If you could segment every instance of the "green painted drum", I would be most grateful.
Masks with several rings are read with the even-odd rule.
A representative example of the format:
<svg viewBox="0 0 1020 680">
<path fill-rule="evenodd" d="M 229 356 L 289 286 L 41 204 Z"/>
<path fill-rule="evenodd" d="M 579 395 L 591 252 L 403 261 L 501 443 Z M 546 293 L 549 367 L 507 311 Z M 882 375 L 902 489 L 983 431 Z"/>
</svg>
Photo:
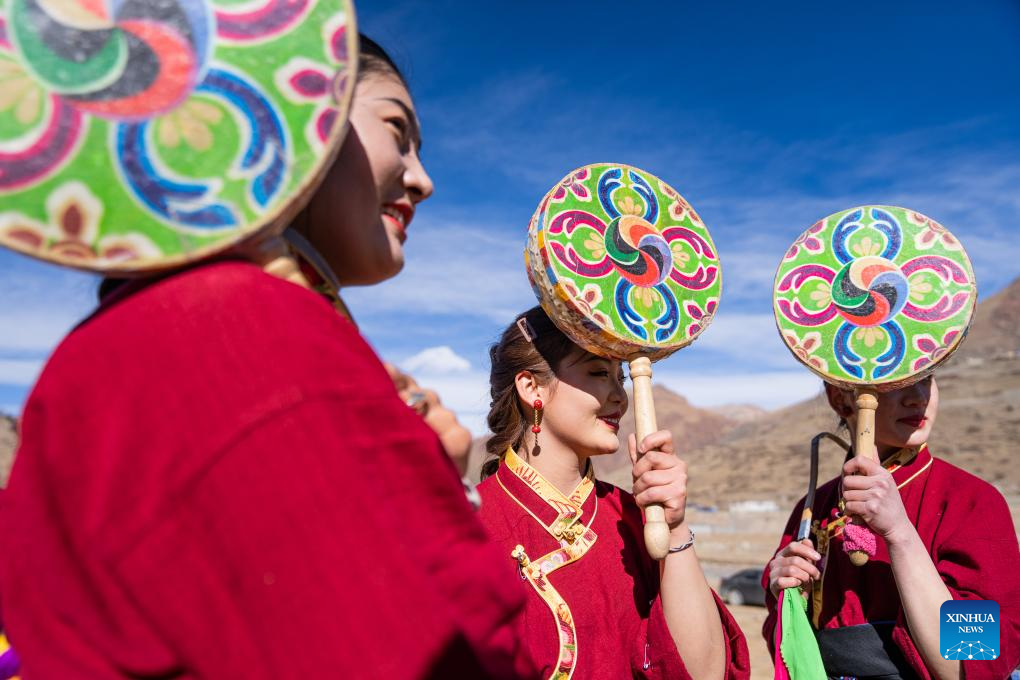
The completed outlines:
<svg viewBox="0 0 1020 680">
<path fill-rule="evenodd" d="M 645 171 L 623 164 L 599 163 L 572 171 L 545 196 L 531 222 L 525 257 L 530 281 L 545 312 L 578 344 L 596 354 L 626 361 L 643 356 L 656 361 L 691 343 L 707 327 L 716 312 L 721 291 L 721 268 L 713 242 L 699 216 L 676 190 Z"/>
<path fill-rule="evenodd" d="M 795 357 L 826 381 L 845 388 L 868 385 L 885 391 L 921 380 L 957 348 L 968 330 L 976 303 L 977 291 L 972 266 L 961 244 L 947 229 L 925 215 L 903 208 L 887 206 L 864 206 L 838 212 L 814 224 L 793 243 L 779 266 L 774 285 L 774 313 L 781 336 Z"/>
<path fill-rule="evenodd" d="M 319 182 L 342 142 L 355 79 L 357 39 L 351 0 L 0 0 L 0 244 L 40 259 L 96 272 L 126 274 L 166 269 L 215 254 L 256 235 L 281 229 Z"/>
</svg>

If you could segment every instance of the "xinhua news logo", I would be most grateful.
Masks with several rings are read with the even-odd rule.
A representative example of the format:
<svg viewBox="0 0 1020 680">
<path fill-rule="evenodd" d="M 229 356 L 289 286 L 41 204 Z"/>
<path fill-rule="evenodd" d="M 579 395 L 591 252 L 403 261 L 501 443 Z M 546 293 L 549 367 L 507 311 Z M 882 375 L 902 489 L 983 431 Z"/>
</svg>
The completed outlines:
<svg viewBox="0 0 1020 680">
<path fill-rule="evenodd" d="M 986 600 L 951 600 L 943 603 L 940 612 L 940 650 L 944 658 L 950 660 L 992 660 L 998 657 L 1000 650 L 1000 608 L 997 602 Z"/>
</svg>

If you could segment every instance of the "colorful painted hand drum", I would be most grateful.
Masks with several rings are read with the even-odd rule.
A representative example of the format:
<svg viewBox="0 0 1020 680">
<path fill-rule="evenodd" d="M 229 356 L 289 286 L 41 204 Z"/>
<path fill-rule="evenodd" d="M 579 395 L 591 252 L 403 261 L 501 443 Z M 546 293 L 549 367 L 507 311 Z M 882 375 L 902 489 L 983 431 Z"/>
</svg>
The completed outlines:
<svg viewBox="0 0 1020 680">
<path fill-rule="evenodd" d="M 586 166 L 569 174 L 545 197 L 531 222 L 525 258 L 531 283 L 545 310 L 576 343 L 597 354 L 618 359 L 632 359 L 641 355 L 656 361 L 691 343 L 710 323 L 718 305 L 721 288 L 721 266 L 707 229 L 691 206 L 674 189 L 648 173 L 626 165 L 605 163 Z"/>
<path fill-rule="evenodd" d="M 597 355 L 629 362 L 638 441 L 657 430 L 651 382 L 651 363 L 691 343 L 712 321 L 721 293 L 721 271 L 714 245 L 701 219 L 677 191 L 643 170 L 620 164 L 593 164 L 572 172 L 546 195 L 531 222 L 525 256 L 529 278 L 542 307 L 558 327 L 578 345 Z M 644 511 L 646 548 L 653 559 L 663 559 L 670 549 L 670 536 L 662 505 L 649 505 Z"/>
<path fill-rule="evenodd" d="M 258 233 L 280 229 L 320 180 L 343 139 L 357 58 L 357 34 L 349 0 L 0 0 L 0 244 L 39 258 L 83 269 L 120 274 L 160 270 L 209 256 Z"/>
<path fill-rule="evenodd" d="M 940 224 L 923 215 L 900 207 L 865 206 L 839 212 L 816 223 L 795 241 L 780 264 L 774 286 L 774 311 L 781 336 L 797 358 L 826 381 L 847 388 L 869 385 L 884 391 L 918 381 L 955 350 L 969 327 L 976 302 L 977 291 L 972 267 L 960 242 Z"/>
</svg>

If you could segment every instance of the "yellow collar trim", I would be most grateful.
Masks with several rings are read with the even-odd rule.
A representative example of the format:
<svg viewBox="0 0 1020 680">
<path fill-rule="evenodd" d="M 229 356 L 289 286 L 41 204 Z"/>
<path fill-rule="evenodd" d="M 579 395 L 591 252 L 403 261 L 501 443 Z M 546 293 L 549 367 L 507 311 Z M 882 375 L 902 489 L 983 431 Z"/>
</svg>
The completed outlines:
<svg viewBox="0 0 1020 680">
<path fill-rule="evenodd" d="M 934 459 L 932 457 L 923 467 L 906 480 L 899 484 L 898 483 L 897 489 L 901 489 L 920 475 L 930 467 Z"/>
<path fill-rule="evenodd" d="M 571 516 L 575 519 L 581 516 L 583 506 L 595 487 L 593 466 L 589 464 L 586 474 L 570 494 L 566 496 L 550 482 L 537 470 L 529 464 L 514 451 L 512 447 L 508 447 L 504 455 L 503 460 L 508 470 L 520 479 L 561 516 Z"/>
<path fill-rule="evenodd" d="M 535 469 L 517 455 L 512 448 L 508 448 L 501 461 L 506 468 L 556 511 L 557 516 L 550 525 L 540 518 L 507 488 L 497 476 L 497 481 L 506 494 L 538 522 L 561 545 L 574 542 L 586 532 L 585 524 L 580 520 L 583 514 L 583 506 L 595 488 L 593 468 L 590 464 L 586 475 L 567 498 Z M 588 523 L 589 528 L 597 511 L 597 498 L 595 511 Z"/>
<path fill-rule="evenodd" d="M 537 594 L 545 603 L 554 617 L 558 639 L 558 654 L 551 680 L 569 680 L 573 675 L 578 654 L 577 631 L 569 605 L 549 581 L 549 574 L 582 558 L 599 538 L 592 528 L 598 509 L 598 497 L 587 526 L 581 520 L 584 505 L 595 489 L 594 472 L 590 463 L 586 475 L 569 495 L 565 495 L 518 455 L 512 448 L 508 448 L 502 459 L 502 465 L 524 483 L 537 495 L 556 511 L 558 517 L 548 526 L 505 486 L 497 474 L 497 481 L 506 494 L 529 514 L 555 538 L 560 547 L 534 560 L 530 559 L 523 545 L 517 545 L 511 555 L 518 565 L 522 579 L 529 582 Z"/>
<path fill-rule="evenodd" d="M 923 444 L 919 447 L 906 447 L 902 448 L 882 462 L 883 467 L 890 473 L 914 460 L 919 453 L 927 444 Z"/>
</svg>

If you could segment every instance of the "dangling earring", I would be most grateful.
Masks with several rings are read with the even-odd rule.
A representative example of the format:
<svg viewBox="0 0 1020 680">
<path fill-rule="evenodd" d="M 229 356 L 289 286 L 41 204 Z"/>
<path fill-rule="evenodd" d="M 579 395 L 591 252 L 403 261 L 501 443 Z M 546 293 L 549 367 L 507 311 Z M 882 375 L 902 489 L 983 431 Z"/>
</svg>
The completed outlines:
<svg viewBox="0 0 1020 680">
<path fill-rule="evenodd" d="M 543 403 L 541 399 L 536 399 L 533 404 L 534 414 L 534 424 L 530 430 L 535 434 L 535 444 L 537 447 L 537 436 L 541 431 L 540 423 L 542 415 Z"/>
</svg>

